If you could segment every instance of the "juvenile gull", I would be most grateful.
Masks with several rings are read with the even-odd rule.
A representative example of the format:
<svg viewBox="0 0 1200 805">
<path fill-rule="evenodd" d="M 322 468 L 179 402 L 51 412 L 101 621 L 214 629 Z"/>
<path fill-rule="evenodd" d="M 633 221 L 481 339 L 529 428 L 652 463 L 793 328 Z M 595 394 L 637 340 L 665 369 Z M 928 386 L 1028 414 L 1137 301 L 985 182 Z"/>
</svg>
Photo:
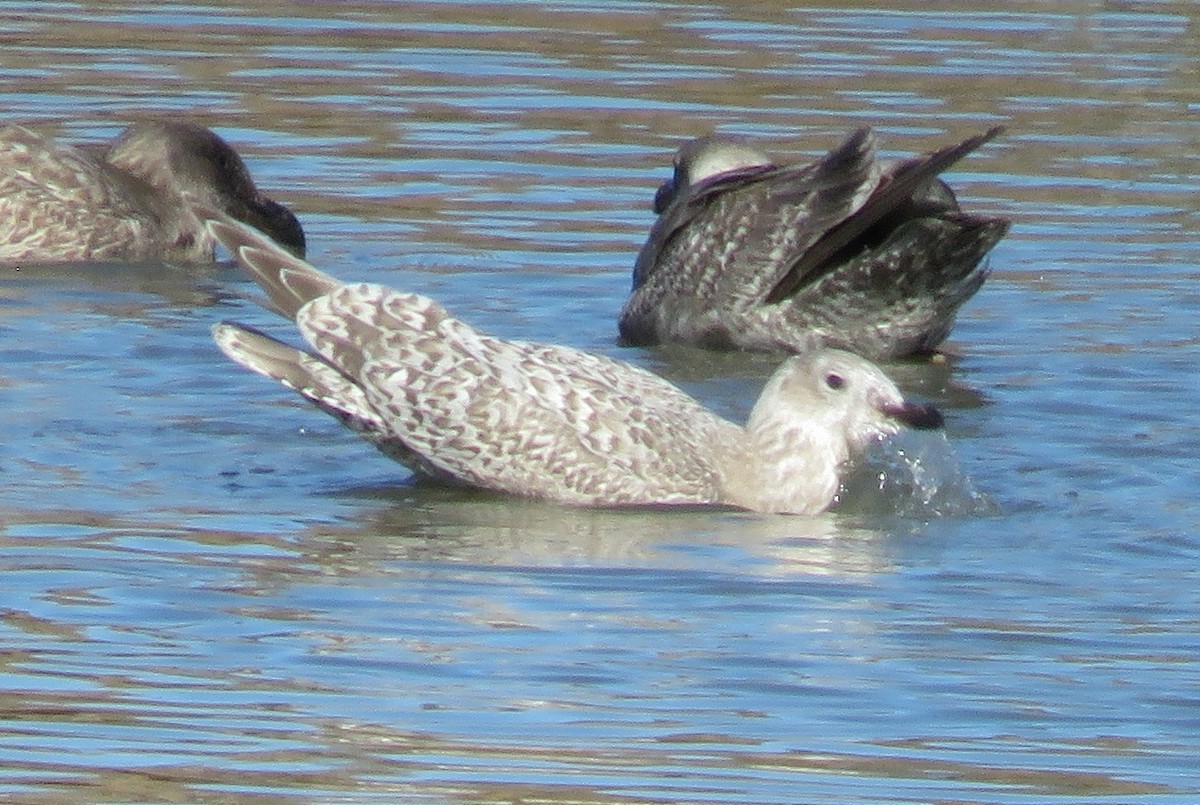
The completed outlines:
<svg viewBox="0 0 1200 805">
<path fill-rule="evenodd" d="M 935 409 L 906 402 L 894 384 L 873 364 L 846 352 L 817 348 L 787 359 L 767 383 L 744 428 L 719 418 L 667 381 L 626 363 L 569 348 L 492 338 L 453 318 L 434 300 L 372 284 L 344 284 L 283 251 L 255 231 L 210 211 L 210 230 L 252 274 L 278 311 L 293 319 L 311 351 L 299 350 L 243 325 L 225 322 L 213 328 L 216 342 L 234 362 L 281 382 L 364 436 L 387 455 L 426 476 L 488 490 L 579 505 L 719 504 L 766 512 L 813 513 L 827 509 L 837 492 L 842 465 L 866 446 L 907 426 L 939 428 L 942 419 Z"/>
<path fill-rule="evenodd" d="M 222 138 L 203 126 L 183 121 L 158 121 L 133 124 L 111 144 L 74 147 L 59 144 L 22 126 L 0 128 L 0 263 L 17 264 L 93 261 L 140 261 L 156 259 L 186 262 L 212 262 L 215 242 L 184 200 L 185 195 L 261 229 L 298 255 L 305 254 L 303 229 L 290 210 L 259 192 L 241 158 Z"/>
<path fill-rule="evenodd" d="M 875 137 L 869 128 L 858 129 L 827 155 L 806 165 L 782 167 L 741 139 L 714 135 L 687 142 L 676 155 L 674 175 L 655 196 L 656 221 L 634 265 L 632 292 L 620 316 L 619 329 L 626 344 L 681 342 L 713 348 L 800 352 L 813 336 L 878 361 L 931 352 L 948 336 L 958 309 L 979 289 L 988 274 L 982 259 L 1010 227 L 1007 219 L 960 212 L 954 193 L 937 175 L 1003 131 L 999 127 L 932 153 L 886 165 L 877 159 Z"/>
</svg>

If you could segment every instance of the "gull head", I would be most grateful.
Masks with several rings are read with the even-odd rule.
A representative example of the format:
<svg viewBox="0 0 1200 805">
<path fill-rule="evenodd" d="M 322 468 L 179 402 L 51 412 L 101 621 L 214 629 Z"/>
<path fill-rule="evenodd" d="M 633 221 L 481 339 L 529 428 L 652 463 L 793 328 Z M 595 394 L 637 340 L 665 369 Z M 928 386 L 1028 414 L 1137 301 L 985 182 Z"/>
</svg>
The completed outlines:
<svg viewBox="0 0 1200 805">
<path fill-rule="evenodd" d="M 906 400 L 894 382 L 875 364 L 854 354 L 840 350 L 820 348 L 809 350 L 786 360 L 767 383 L 751 416 L 751 420 L 787 422 L 803 430 L 837 441 L 844 440 L 852 451 L 897 432 L 904 426 L 916 429 L 937 429 L 943 426 L 943 417 L 935 407 Z"/>
<path fill-rule="evenodd" d="M 772 160 L 764 153 L 750 145 L 748 141 L 736 136 L 713 134 L 691 140 L 679 149 L 674 160 L 674 172 L 672 178 L 660 186 L 655 195 L 654 208 L 655 214 L 661 214 L 667 209 L 678 194 L 705 181 L 730 173 L 774 167 Z"/>
<path fill-rule="evenodd" d="M 817 347 L 785 361 L 766 384 L 746 424 L 744 445 L 732 451 L 724 466 L 724 501 L 757 511 L 808 514 L 824 511 L 833 502 L 847 461 L 862 455 L 870 445 L 897 433 L 901 428 L 938 429 L 944 422 L 936 407 L 907 402 L 895 384 L 875 365 L 855 354 Z"/>
</svg>

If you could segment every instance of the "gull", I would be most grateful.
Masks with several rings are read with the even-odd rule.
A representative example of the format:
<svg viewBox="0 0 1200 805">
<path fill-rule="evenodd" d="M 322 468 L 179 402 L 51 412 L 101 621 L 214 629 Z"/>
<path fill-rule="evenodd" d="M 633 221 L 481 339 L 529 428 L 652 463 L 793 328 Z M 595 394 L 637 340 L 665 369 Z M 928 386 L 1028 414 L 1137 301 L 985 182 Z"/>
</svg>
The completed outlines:
<svg viewBox="0 0 1200 805">
<path fill-rule="evenodd" d="M 656 220 L 634 266 L 632 291 L 619 318 L 621 340 L 634 346 L 676 341 L 710 348 L 798 352 L 815 336 L 825 343 L 880 361 L 932 353 L 950 332 L 958 309 L 981 287 L 988 273 L 981 261 L 1009 228 L 1008 219 L 961 212 L 953 192 L 937 175 L 1002 132 L 999 127 L 928 154 L 883 165 L 876 156 L 876 137 L 868 127 L 853 132 L 828 154 L 808 164 L 781 167 L 743 138 L 711 135 L 688 142 L 676 154 L 674 176 L 659 188 L 655 200 Z"/>
<path fill-rule="evenodd" d="M 223 322 L 213 328 L 215 343 L 237 364 L 282 383 L 363 436 L 382 452 L 422 476 L 480 489 L 578 506 L 718 505 L 762 512 L 813 514 L 828 509 L 837 493 L 844 464 L 869 446 L 905 427 L 940 428 L 943 419 L 935 408 L 906 401 L 894 383 L 875 365 L 851 353 L 817 346 L 787 359 L 767 381 L 744 426 L 723 419 L 662 378 L 631 364 L 572 348 L 489 337 L 456 318 L 431 298 L 370 283 L 343 283 L 285 251 L 258 232 L 212 210 L 200 210 L 211 231 L 265 291 L 272 307 L 293 321 L 308 348 L 297 348 L 242 324 Z"/>
<path fill-rule="evenodd" d="M 109 144 L 74 146 L 62 145 L 23 126 L 0 127 L 0 264 L 27 264 L 164 260 L 194 263 L 214 260 L 214 242 L 185 201 L 185 197 L 203 202 L 266 232 L 300 256 L 305 248 L 303 229 L 291 211 L 258 191 L 244 163 L 231 146 L 211 130 L 192 122 L 180 120 L 136 122 Z"/>
</svg>

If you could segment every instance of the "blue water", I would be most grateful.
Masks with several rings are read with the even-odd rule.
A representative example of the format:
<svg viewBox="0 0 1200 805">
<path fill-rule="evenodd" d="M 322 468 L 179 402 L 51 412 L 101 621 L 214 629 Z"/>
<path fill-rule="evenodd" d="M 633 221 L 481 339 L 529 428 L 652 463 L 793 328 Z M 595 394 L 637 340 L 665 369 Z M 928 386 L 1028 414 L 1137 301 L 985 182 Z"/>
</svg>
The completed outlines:
<svg viewBox="0 0 1200 805">
<path fill-rule="evenodd" d="M 299 211 L 316 265 L 340 277 L 377 281 L 433 295 L 464 319 L 496 335 L 553 341 L 617 355 L 667 375 L 725 415 L 743 416 L 775 362 L 768 357 L 617 348 L 614 329 L 634 257 L 651 224 L 650 201 L 680 140 L 713 128 L 753 135 L 778 156 L 797 160 L 828 149 L 851 126 L 875 124 L 888 154 L 912 154 L 1005 122 L 1008 132 L 949 176 L 966 207 L 1015 219 L 991 260 L 993 275 L 960 316 L 945 365 L 896 364 L 887 369 L 907 391 L 947 412 L 947 442 L 901 445 L 952 483 L 926 502 L 921 489 L 859 476 L 842 511 L 809 519 L 714 512 L 582 511 L 414 484 L 405 471 L 284 390 L 227 362 L 208 339 L 212 323 L 229 318 L 284 332 L 237 268 L 106 267 L 0 273 L 0 802 L 395 803 L 1194 803 L 1200 800 L 1200 404 L 1197 269 L 1200 264 L 1200 95 L 1196 8 L 1181 3 L 937 5 L 837 8 L 764 3 L 750 7 L 614 2 L 547 4 L 1 4 L 0 83 L 7 115 L 76 140 L 101 140 L 141 114 L 194 115 L 237 145 L 261 186 Z"/>
</svg>

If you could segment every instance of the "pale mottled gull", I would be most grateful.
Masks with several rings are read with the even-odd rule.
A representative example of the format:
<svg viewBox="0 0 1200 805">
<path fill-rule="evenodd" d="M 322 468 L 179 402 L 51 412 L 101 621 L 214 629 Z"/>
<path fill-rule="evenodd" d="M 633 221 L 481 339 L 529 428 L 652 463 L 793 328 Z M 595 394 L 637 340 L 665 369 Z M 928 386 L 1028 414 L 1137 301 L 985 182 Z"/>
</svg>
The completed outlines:
<svg viewBox="0 0 1200 805">
<path fill-rule="evenodd" d="M 878 361 L 931 352 L 948 336 L 959 308 L 981 287 L 988 273 L 982 260 L 1010 226 L 1007 219 L 961 212 L 953 192 L 937 175 L 1003 131 L 1000 127 L 932 153 L 886 165 L 877 158 L 873 131 L 865 128 L 854 132 L 829 154 L 809 164 L 782 167 L 742 139 L 712 135 L 685 143 L 676 156 L 674 177 L 660 188 L 655 199 L 656 221 L 635 263 L 632 292 L 620 316 L 620 333 L 627 344 L 682 342 L 713 348 L 776 351 L 801 351 L 812 337 Z"/>
<path fill-rule="evenodd" d="M 492 338 L 455 319 L 434 300 L 372 284 L 344 284 L 290 255 L 253 230 L 207 210 L 212 231 L 265 290 L 273 306 L 294 321 L 311 351 L 299 350 L 243 325 L 223 322 L 214 329 L 215 342 L 235 362 L 285 384 L 368 439 L 383 452 L 423 475 L 483 489 L 577 505 L 720 504 L 767 512 L 816 513 L 832 504 L 843 463 L 868 445 L 908 425 L 920 428 L 939 427 L 942 419 L 934 408 L 905 402 L 897 388 L 875 365 L 849 353 L 818 348 L 788 359 L 768 381 L 744 428 L 718 417 L 667 381 L 626 363 L 569 348 Z"/>
<path fill-rule="evenodd" d="M 185 194 L 262 230 L 301 256 L 305 246 L 303 229 L 290 210 L 259 192 L 242 160 L 230 145 L 208 128 L 187 121 L 148 121 L 132 125 L 111 144 L 75 147 L 59 144 L 20 125 L 0 128 L 0 263 L 14 264 L 164 260 L 186 262 L 212 262 L 215 242 L 184 201 Z"/>
</svg>

